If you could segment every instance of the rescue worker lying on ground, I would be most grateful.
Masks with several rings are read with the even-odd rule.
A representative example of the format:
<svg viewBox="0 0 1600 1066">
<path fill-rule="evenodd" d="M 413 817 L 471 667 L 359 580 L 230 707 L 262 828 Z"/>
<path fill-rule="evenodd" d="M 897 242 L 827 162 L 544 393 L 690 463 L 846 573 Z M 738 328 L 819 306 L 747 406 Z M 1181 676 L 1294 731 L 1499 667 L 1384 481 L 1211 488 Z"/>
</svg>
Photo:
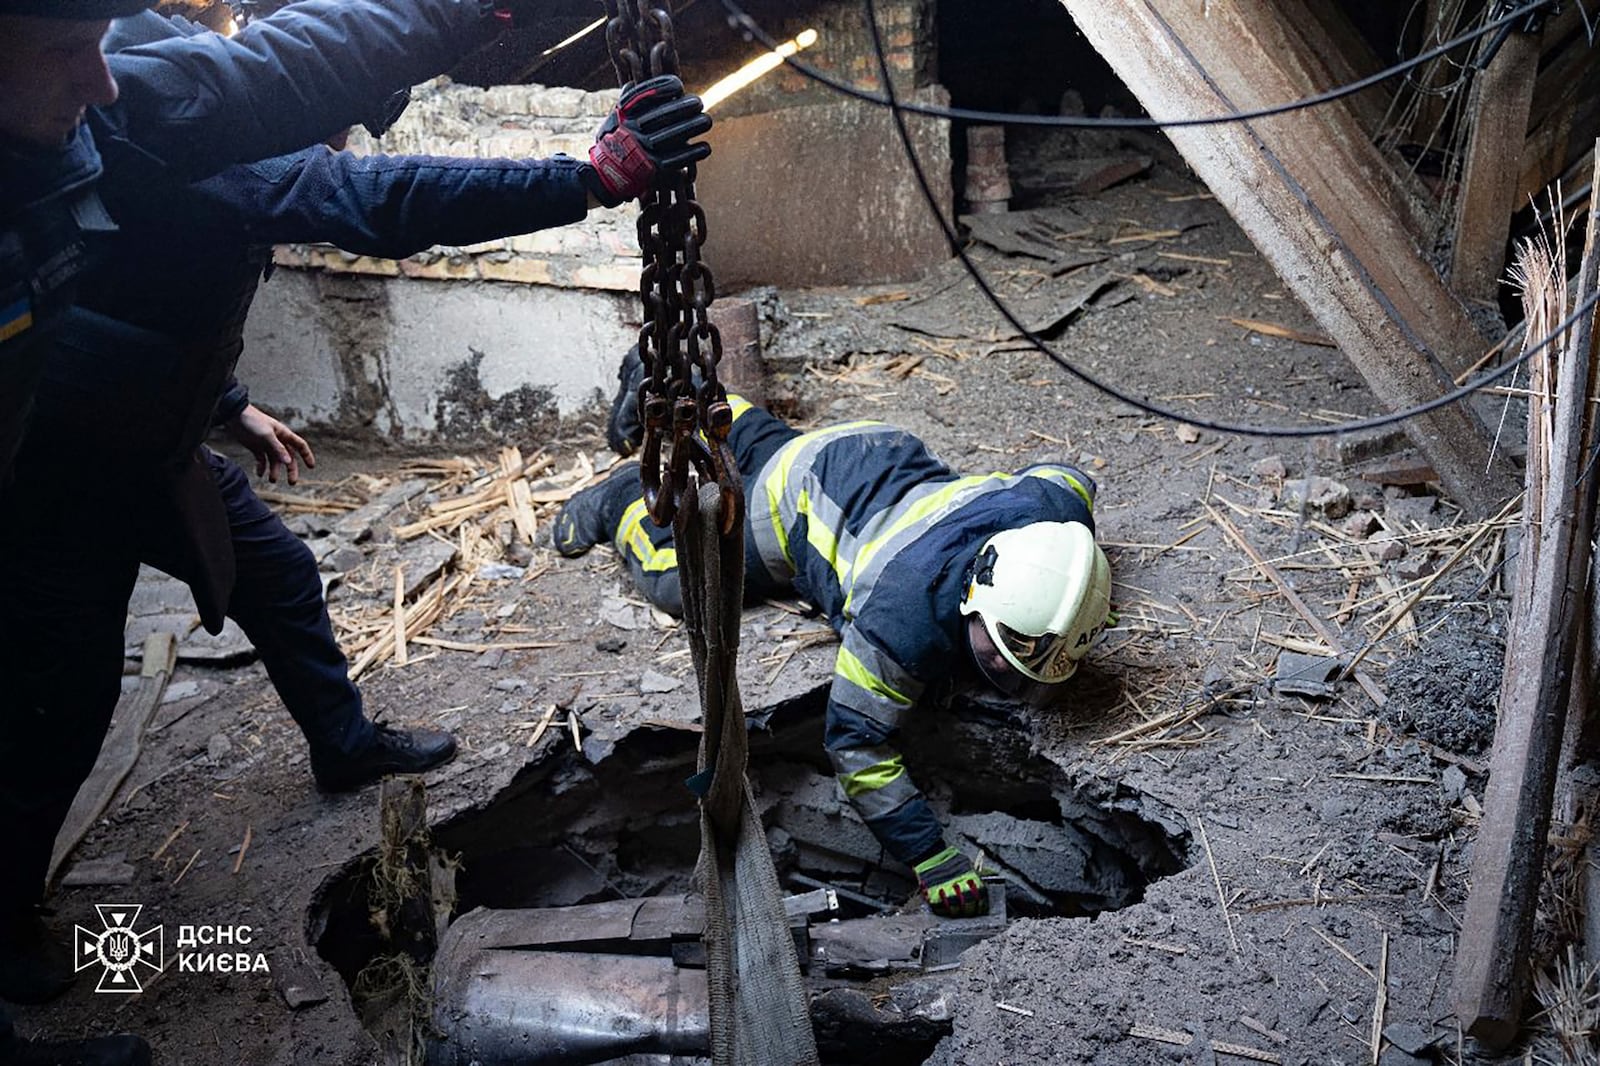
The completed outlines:
<svg viewBox="0 0 1600 1066">
<path fill-rule="evenodd" d="M 50 999 L 71 983 L 73 963 L 40 933 L 35 913 L 54 837 L 78 787 L 90 772 L 119 693 L 126 609 L 141 561 L 187 581 L 208 630 L 232 616 L 251 639 L 284 703 L 307 739 L 313 776 L 324 791 L 356 789 L 390 772 L 422 772 L 452 757 L 456 743 L 447 732 L 404 732 L 370 722 L 333 633 L 314 556 L 254 494 L 242 469 L 200 445 L 212 421 L 227 425 L 275 478 L 280 467 L 294 481 L 298 459 L 313 461 L 306 443 L 252 405 L 230 378 L 241 349 L 244 319 L 275 243 L 326 241 L 356 253 L 398 258 L 437 244 L 463 245 L 578 221 L 596 200 L 616 204 L 646 192 L 659 171 L 685 166 L 709 150 L 687 142 L 711 123 L 675 80 L 656 79 L 627 94 L 603 127 L 590 160 L 476 160 L 429 157 L 356 157 L 321 147 L 225 172 L 193 186 L 157 183 L 133 189 L 109 180 L 102 191 L 121 227 L 83 281 L 40 384 L 31 430 L 15 462 L 15 482 L 0 499 L 0 611 L 5 637 L 0 663 L 32 714 L 0 716 L 0 820 L 17 834 L 12 860 L 0 865 L 0 996 L 26 1003 Z M 662 111 L 677 134 L 640 138 L 638 130 L 662 132 Z"/>
<path fill-rule="evenodd" d="M 163 42 L 106 60 L 99 45 L 111 19 L 148 8 L 154 0 L 0 0 L 0 496 L 4 491 L 43 364 L 97 243 L 113 226 L 96 188 L 108 174 L 132 185 L 199 179 L 226 166 L 293 150 L 361 118 L 397 90 L 439 73 L 531 11 L 528 0 L 310 0 L 256 21 L 237 36 Z M 71 764 L 86 743 L 91 761 L 102 735 L 73 717 L 39 731 L 30 722 L 52 713 L 31 700 L 37 690 L 13 672 L 26 654 L 7 658 L 8 685 L 0 706 L 0 817 L 17 847 L 0 866 L 7 877 L 21 869 L 28 909 L 18 912 L 0 888 L 0 998 L 37 998 L 38 987 L 23 979 L 47 937 L 30 904 L 38 898 L 44 868 L 28 850 L 42 839 L 44 859 L 71 794 L 32 792 L 57 762 L 56 735 L 71 739 L 60 758 Z M 103 1066 L 149 1064 L 149 1047 L 133 1035 L 60 1042 L 20 1038 L 0 1010 L 0 1066 L 72 1063 Z M 109 502 L 91 517 L 107 544 L 116 544 L 130 516 Z M 0 604 L 0 644 L 33 625 Z M 111 452 L 92 457 L 95 470 L 122 456 L 123 435 Z M 26 513 L 26 522 L 49 521 L 53 515 Z M 130 481 L 142 472 L 118 468 Z"/>
<path fill-rule="evenodd" d="M 910 433 L 879 422 L 853 422 L 804 433 L 732 395 L 734 418 L 729 437 L 746 490 L 745 552 L 747 596 L 798 595 L 818 607 L 842 638 L 826 710 L 825 743 L 843 791 L 890 855 L 914 869 L 931 909 L 945 916 L 978 914 L 988 906 L 979 875 L 968 857 L 946 843 L 938 818 L 910 778 L 893 741 L 908 713 L 940 683 L 976 674 L 1006 695 L 1041 702 L 1072 675 L 1108 621 L 1110 582 L 1108 562 L 1094 540 L 1092 510 L 1096 488 L 1091 478 L 1071 466 L 1039 463 L 1012 474 L 957 476 Z M 636 465 L 628 464 L 568 502 L 551 527 L 555 548 L 570 557 L 609 539 L 626 562 L 631 578 L 652 603 L 672 613 L 682 613 L 672 529 L 656 527 L 646 514 Z M 638 445 L 637 424 L 618 433 L 613 417 L 613 445 Z M 620 409 L 630 389 L 626 367 Z"/>
</svg>

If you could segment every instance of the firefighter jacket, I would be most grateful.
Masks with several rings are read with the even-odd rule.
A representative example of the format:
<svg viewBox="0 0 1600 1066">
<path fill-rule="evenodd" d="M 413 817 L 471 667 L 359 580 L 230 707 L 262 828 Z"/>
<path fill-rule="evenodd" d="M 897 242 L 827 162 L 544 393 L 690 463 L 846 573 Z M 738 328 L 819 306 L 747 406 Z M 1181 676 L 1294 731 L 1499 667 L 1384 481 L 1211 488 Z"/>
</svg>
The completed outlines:
<svg viewBox="0 0 1600 1066">
<path fill-rule="evenodd" d="M 1062 466 L 1036 464 L 1014 474 L 956 475 L 910 433 L 878 422 L 853 422 L 795 436 L 769 456 L 748 483 L 747 543 L 774 582 L 787 582 L 825 614 L 842 638 L 827 703 L 825 743 L 844 792 L 888 851 L 902 862 L 913 865 L 943 847 L 940 822 L 908 774 L 894 739 L 907 714 L 935 687 L 972 667 L 959 608 L 966 568 L 988 538 L 998 532 L 1040 521 L 1079 522 L 1093 528 L 1091 491 Z M 734 425 L 735 445 L 745 422 L 757 412 L 744 412 Z"/>
<path fill-rule="evenodd" d="M 197 180 L 231 165 L 294 151 L 370 114 L 394 91 L 433 76 L 492 35 L 497 24 L 479 0 L 306 0 L 251 24 L 233 39 L 211 34 L 153 42 L 107 58 L 121 91 L 116 104 L 91 110 L 64 147 L 45 149 L 0 140 L 0 478 L 10 469 L 49 345 L 101 240 L 115 230 L 115 216 L 102 201 L 114 184 L 134 190 Z"/>
</svg>

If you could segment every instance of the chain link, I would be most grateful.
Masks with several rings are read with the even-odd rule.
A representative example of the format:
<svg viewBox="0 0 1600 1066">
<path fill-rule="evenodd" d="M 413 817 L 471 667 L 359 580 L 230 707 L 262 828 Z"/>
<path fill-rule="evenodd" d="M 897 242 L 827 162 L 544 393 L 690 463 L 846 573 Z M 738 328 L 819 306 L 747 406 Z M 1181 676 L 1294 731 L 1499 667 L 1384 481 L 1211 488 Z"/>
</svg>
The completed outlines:
<svg viewBox="0 0 1600 1066">
<path fill-rule="evenodd" d="M 708 233 L 705 211 L 695 200 L 695 168 L 692 164 L 642 197 L 636 232 L 643 259 L 640 286 L 643 320 L 638 343 L 646 374 L 638 395 L 645 431 L 641 454 L 641 476 L 648 512 L 658 525 L 671 524 L 693 476 L 718 485 L 722 501 L 721 529 L 724 537 L 740 532 L 745 496 L 727 438 L 733 415 L 717 373 L 723 350 L 720 334 L 708 315 L 715 296 L 714 276 L 700 254 Z M 658 75 L 678 74 L 678 56 L 670 11 L 662 0 L 603 0 L 607 15 L 606 40 L 619 81 L 624 86 Z"/>
</svg>

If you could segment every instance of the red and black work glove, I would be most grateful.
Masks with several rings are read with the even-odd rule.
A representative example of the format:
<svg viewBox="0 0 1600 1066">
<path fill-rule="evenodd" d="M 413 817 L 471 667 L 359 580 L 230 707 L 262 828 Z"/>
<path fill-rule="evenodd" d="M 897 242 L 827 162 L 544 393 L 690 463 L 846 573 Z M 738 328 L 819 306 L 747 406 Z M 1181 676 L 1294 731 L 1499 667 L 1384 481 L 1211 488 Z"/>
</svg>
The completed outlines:
<svg viewBox="0 0 1600 1066">
<path fill-rule="evenodd" d="M 679 170 L 709 156 L 711 149 L 707 144 L 690 140 L 707 133 L 713 122 L 705 112 L 699 97 L 685 93 L 682 82 L 674 75 L 661 75 L 626 87 L 616 108 L 602 125 L 589 155 L 594 171 L 591 189 L 602 203 L 613 207 L 646 194 L 663 173 Z"/>
<path fill-rule="evenodd" d="M 914 866 L 923 894 L 933 912 L 943 917 L 973 917 L 987 913 L 989 908 L 988 896 L 979 874 L 967 856 L 953 847 L 947 847 Z"/>
</svg>

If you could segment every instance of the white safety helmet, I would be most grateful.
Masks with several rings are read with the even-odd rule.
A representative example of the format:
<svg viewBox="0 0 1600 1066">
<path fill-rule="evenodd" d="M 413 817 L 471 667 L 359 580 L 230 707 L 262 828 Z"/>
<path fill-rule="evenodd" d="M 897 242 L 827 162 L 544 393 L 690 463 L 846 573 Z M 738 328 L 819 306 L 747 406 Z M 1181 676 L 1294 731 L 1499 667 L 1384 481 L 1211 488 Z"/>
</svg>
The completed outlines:
<svg viewBox="0 0 1600 1066">
<path fill-rule="evenodd" d="M 963 615 L 978 615 L 989 640 L 1011 668 L 1032 681 L 1054 685 L 1071 677 L 1106 625 L 1110 609 L 1111 578 L 1108 561 L 1087 526 L 1076 522 L 1038 522 L 994 534 L 986 541 L 969 566 L 960 610 Z"/>
</svg>

